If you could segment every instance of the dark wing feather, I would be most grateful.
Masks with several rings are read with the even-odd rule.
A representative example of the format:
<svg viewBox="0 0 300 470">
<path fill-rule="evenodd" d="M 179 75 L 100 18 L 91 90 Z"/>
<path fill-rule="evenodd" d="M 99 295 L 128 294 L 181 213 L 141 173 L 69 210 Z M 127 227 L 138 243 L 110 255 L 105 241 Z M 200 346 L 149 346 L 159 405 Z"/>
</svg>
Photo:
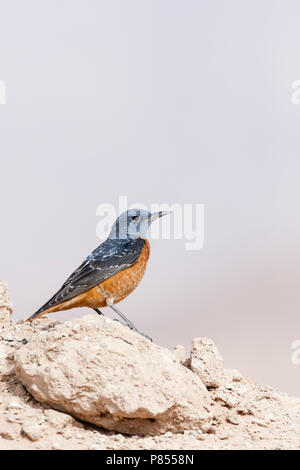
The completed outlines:
<svg viewBox="0 0 300 470">
<path fill-rule="evenodd" d="M 28 319 L 32 319 L 49 308 L 71 299 L 103 282 L 123 270 L 129 267 L 138 261 L 140 255 L 145 243 L 141 238 L 134 240 L 114 240 L 108 239 L 89 255 L 84 261 L 68 278 L 56 294 L 33 315 Z"/>
</svg>

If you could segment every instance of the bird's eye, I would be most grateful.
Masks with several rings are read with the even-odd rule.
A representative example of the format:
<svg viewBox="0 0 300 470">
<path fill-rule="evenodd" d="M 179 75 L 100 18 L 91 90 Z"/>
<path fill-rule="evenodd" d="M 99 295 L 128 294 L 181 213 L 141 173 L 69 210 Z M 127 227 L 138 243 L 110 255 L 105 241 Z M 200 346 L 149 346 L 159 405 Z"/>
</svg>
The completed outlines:
<svg viewBox="0 0 300 470">
<path fill-rule="evenodd" d="M 132 216 L 131 219 L 134 221 L 138 220 L 139 217 L 135 215 L 136 216 Z"/>
</svg>

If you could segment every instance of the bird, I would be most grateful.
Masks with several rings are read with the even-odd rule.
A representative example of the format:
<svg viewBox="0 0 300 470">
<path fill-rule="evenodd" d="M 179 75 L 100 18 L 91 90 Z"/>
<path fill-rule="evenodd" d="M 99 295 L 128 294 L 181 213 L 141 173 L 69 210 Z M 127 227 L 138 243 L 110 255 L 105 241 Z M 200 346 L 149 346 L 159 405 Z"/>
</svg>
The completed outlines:
<svg viewBox="0 0 300 470">
<path fill-rule="evenodd" d="M 60 288 L 43 306 L 26 320 L 30 322 L 41 317 L 46 314 L 81 307 L 90 307 L 100 315 L 104 315 L 100 309 L 107 306 L 114 310 L 128 327 L 152 341 L 150 337 L 136 328 L 135 326 L 115 305 L 124 299 L 138 286 L 144 275 L 150 254 L 150 244 L 147 238 L 147 234 L 150 224 L 155 220 L 170 213 L 170 211 L 161 211 L 152 213 L 141 209 L 129 209 L 121 214 L 115 221 L 107 239 L 88 255 L 82 263 L 67 279 Z"/>
</svg>

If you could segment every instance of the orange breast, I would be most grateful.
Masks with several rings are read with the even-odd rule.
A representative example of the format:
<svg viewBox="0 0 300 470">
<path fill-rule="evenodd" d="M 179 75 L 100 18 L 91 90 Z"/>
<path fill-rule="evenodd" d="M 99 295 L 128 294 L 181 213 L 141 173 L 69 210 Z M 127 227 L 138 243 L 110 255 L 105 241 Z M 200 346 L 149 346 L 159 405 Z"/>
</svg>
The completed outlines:
<svg viewBox="0 0 300 470">
<path fill-rule="evenodd" d="M 142 251 L 138 261 L 136 263 L 115 275 L 94 288 L 91 291 L 95 290 L 96 298 L 97 296 L 97 291 L 101 290 L 101 293 L 105 292 L 103 301 L 105 302 L 101 306 L 106 306 L 106 298 L 111 298 L 114 303 L 118 303 L 130 294 L 138 285 L 142 279 L 144 275 L 149 257 L 150 253 L 150 245 L 148 240 L 145 240 L 145 245 Z"/>
</svg>

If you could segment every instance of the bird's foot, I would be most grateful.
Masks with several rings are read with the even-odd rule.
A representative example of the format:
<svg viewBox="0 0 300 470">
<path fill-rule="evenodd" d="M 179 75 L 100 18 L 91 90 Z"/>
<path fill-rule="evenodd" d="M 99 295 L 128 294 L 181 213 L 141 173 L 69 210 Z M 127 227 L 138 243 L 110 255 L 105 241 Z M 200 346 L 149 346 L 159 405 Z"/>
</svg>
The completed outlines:
<svg viewBox="0 0 300 470">
<path fill-rule="evenodd" d="M 151 342 L 153 342 L 152 338 L 146 334 L 137 329 L 134 325 L 127 325 L 131 330 L 139 334 L 147 339 Z"/>
<path fill-rule="evenodd" d="M 124 323 L 120 320 L 116 318 L 114 318 L 113 321 L 115 321 L 121 324 L 122 325 L 127 327 L 133 331 L 139 334 L 147 339 L 151 342 L 153 342 L 152 338 L 150 337 L 146 334 L 137 329 L 132 322 Z"/>
</svg>

